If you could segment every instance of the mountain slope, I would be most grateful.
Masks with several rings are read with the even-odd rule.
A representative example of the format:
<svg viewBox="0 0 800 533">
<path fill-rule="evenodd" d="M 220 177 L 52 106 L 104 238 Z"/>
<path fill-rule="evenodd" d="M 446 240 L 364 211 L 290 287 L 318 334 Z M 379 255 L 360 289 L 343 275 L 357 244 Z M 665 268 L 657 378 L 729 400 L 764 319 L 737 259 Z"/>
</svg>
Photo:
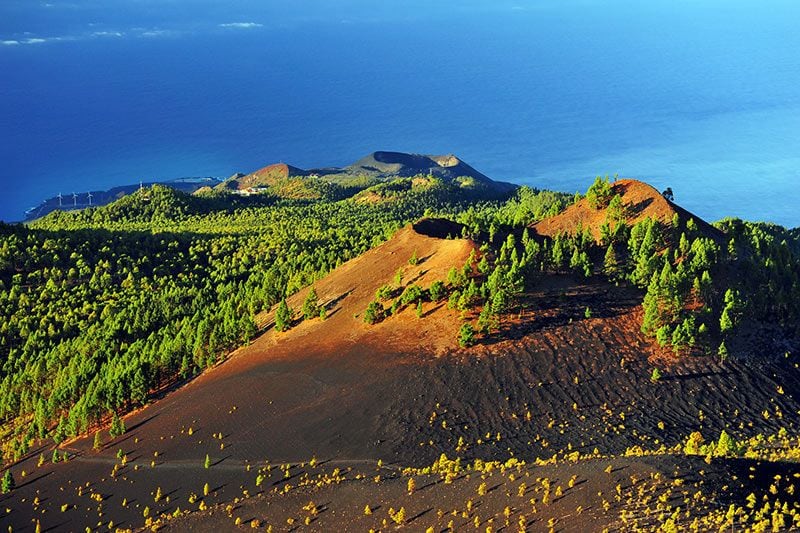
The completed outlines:
<svg viewBox="0 0 800 533">
<path fill-rule="evenodd" d="M 284 524 L 299 511 L 283 506 L 306 505 L 311 498 L 340 511 L 316 516 L 314 529 L 347 529 L 354 519 L 378 528 L 390 504 L 397 508 L 404 501 L 399 467 L 429 465 L 444 452 L 450 457 L 534 460 L 577 453 L 597 456 L 593 462 L 544 470 L 565 484 L 567 475 L 589 476 L 593 493 L 585 495 L 593 511 L 589 529 L 617 523 L 618 504 L 605 513 L 596 492 L 610 492 L 631 473 L 671 472 L 671 459 L 648 464 L 623 457 L 629 448 L 679 445 L 693 430 L 712 437 L 731 424 L 768 431 L 799 423 L 800 402 L 791 394 L 775 396 L 775 390 L 800 391 L 800 375 L 789 359 L 753 366 L 734 360 L 720 366 L 716 359 L 664 360 L 662 349 L 641 334 L 640 294 L 636 289 L 562 275 L 547 276 L 521 297 L 521 310 L 503 319 L 500 333 L 469 349 L 458 349 L 455 340 L 461 322 L 458 312 L 428 301 L 419 319 L 410 307 L 372 326 L 363 323 L 363 312 L 379 287 L 392 284 L 399 269 L 403 285 L 428 286 L 462 265 L 476 247 L 470 240 L 441 238 L 459 233 L 460 226 L 444 221 L 426 220 L 399 230 L 391 240 L 346 263 L 315 284 L 320 302 L 328 307 L 328 318 L 305 320 L 283 334 L 271 329 L 228 361 L 124 420 L 129 432 L 112 441 L 103 436 L 103 451 L 92 451 L 89 437 L 63 447 L 71 456 L 69 463 L 36 467 L 36 456 L 51 451 L 40 444 L 14 471 L 36 472 L 3 503 L 12 510 L 1 523 L 28 524 L 35 519 L 70 530 L 111 519 L 117 527 L 140 527 L 150 517 L 194 510 L 202 523 L 234 528 L 234 514 L 222 510 L 243 507 L 241 519 Z M 455 507 L 476 496 L 476 486 L 460 478 L 453 492 L 434 478 L 421 476 L 435 487 L 436 500 Z M 538 523 L 576 511 L 571 497 L 558 505 L 541 507 Z M 479 515 L 501 517 L 506 500 L 496 495 L 484 498 Z M 389 480 L 352 493 L 346 488 L 373 478 L 378 459 L 388 464 L 377 472 Z M 256 486 L 259 469 L 278 463 L 293 464 L 285 475 L 273 467 Z M 657 385 L 649 380 L 653 364 L 663 367 L 666 377 Z M 380 514 L 364 519 L 364 505 L 384 505 Z M 329 480 L 295 488 L 318 471 Z M 611 460 L 622 472 L 606 480 L 604 472 Z M 288 301 L 298 311 L 307 293 L 303 290 Z M 327 464 L 321 471 L 306 463 L 312 458 Z M 494 476 L 492 486 L 518 487 Z M 530 466 L 530 486 L 543 471 Z M 267 327 L 274 321 L 270 312 L 260 318 Z M 210 494 L 199 497 L 206 482 Z M 127 460 L 114 459 L 119 449 Z M 200 499 L 209 511 L 197 510 Z"/>
<path fill-rule="evenodd" d="M 60 446 L 53 457 L 70 456 L 66 464 L 47 462 L 54 449 L 41 439 L 13 469 L 19 486 L 1 501 L 7 510 L 0 524 L 81 530 L 85 527 L 136 528 L 169 525 L 175 530 L 258 528 L 333 530 L 388 529 L 393 522 L 415 529 L 510 528 L 512 521 L 533 530 L 574 531 L 688 529 L 695 517 L 702 521 L 696 529 L 718 529 L 732 504 L 732 515 L 751 525 L 759 515 L 744 510 L 750 492 L 791 521 L 800 511 L 795 489 L 774 477 L 800 474 L 795 461 L 800 444 L 800 375 L 791 343 L 759 342 L 757 357 L 743 357 L 732 341 L 744 309 L 736 295 L 722 296 L 733 276 L 719 276 L 716 267 L 734 265 L 755 251 L 727 256 L 700 219 L 679 248 L 669 248 L 682 228 L 671 226 L 673 216 L 689 216 L 644 184 L 627 180 L 614 185 L 628 224 L 649 217 L 664 222 L 665 239 L 656 245 L 652 223 L 648 247 L 620 231 L 618 247 L 636 256 L 601 274 L 595 257 L 602 249 L 588 239 L 548 239 L 546 232 L 562 235 L 571 228 L 602 229 L 610 209 L 579 203 L 535 225 L 542 239 L 530 239 L 524 223 L 496 224 L 498 220 L 518 220 L 508 208 L 529 209 L 516 201 L 462 217 L 467 225 L 428 217 L 397 231 L 389 240 L 344 263 L 313 284 L 324 318 L 313 309 L 303 321 L 298 318 L 310 286 L 287 299 L 296 316 L 288 331 L 279 331 L 278 305 L 256 316 L 262 335 L 198 377 L 124 419 L 129 432 L 112 439 L 104 429 L 96 440 L 85 436 Z M 740 286 L 742 294 L 789 295 L 797 285 L 791 249 L 765 233 L 754 241 L 745 234 L 763 227 L 729 223 L 743 252 L 753 241 L 769 250 L 752 262 L 757 268 L 783 260 L 760 290 Z M 662 326 L 689 333 L 697 352 L 682 351 L 642 332 L 648 309 L 676 302 L 676 318 Z M 274 267 L 262 254 L 232 263 L 241 275 Z M 158 198 L 130 198 L 116 206 L 149 215 Z M 730 344 L 732 357 L 694 356 L 723 339 Z M 402 294 L 422 293 L 444 279 L 438 297 L 404 300 Z M 707 265 L 714 277 L 694 290 L 688 280 Z M 467 324 L 477 324 L 474 346 L 460 347 Z M 720 303 L 730 310 L 731 327 L 722 328 Z M 333 211 L 360 206 L 350 201 L 324 205 Z M 300 217 L 280 226 L 293 237 Z M 662 284 L 676 291 L 655 300 Z M 648 283 L 633 285 L 641 268 Z M 367 308 L 375 312 L 375 323 L 367 324 Z M 166 201 L 175 193 L 154 188 Z M 778 316 L 793 320 L 788 306 Z M 570 267 L 563 257 L 577 257 Z M 294 245 L 290 238 L 279 253 Z"/>
</svg>

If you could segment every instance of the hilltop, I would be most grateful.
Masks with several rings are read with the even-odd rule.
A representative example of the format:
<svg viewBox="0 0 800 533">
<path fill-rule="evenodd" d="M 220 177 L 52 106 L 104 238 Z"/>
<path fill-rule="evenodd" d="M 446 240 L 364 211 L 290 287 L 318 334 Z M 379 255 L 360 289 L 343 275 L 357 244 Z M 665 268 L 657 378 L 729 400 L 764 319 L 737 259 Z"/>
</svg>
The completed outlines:
<svg viewBox="0 0 800 533">
<path fill-rule="evenodd" d="M 293 195 L 304 194 L 307 198 L 315 195 L 311 193 L 297 193 L 301 189 L 319 187 L 320 183 L 333 185 L 350 190 L 352 194 L 376 184 L 402 178 L 434 176 L 448 184 L 453 183 L 469 187 L 478 187 L 500 193 L 513 191 L 515 185 L 494 181 L 453 155 L 424 155 L 395 152 L 376 151 L 345 167 L 329 167 L 304 170 L 284 163 L 272 164 L 248 174 L 237 174 L 216 186 L 217 190 L 251 191 L 264 188 L 281 195 L 282 191 L 291 190 Z"/>
<path fill-rule="evenodd" d="M 220 183 L 215 188 L 221 190 L 244 190 L 252 188 L 267 187 L 271 187 L 277 185 L 280 181 L 293 177 L 309 176 L 308 172 L 284 163 L 279 163 L 266 166 L 249 174 L 236 174 Z"/>
<path fill-rule="evenodd" d="M 612 225 L 619 219 L 629 225 L 634 225 L 648 218 L 664 224 L 671 224 L 676 215 L 682 221 L 694 220 L 703 233 L 716 239 L 721 239 L 722 233 L 705 221 L 674 203 L 649 184 L 633 179 L 619 179 L 610 184 L 610 195 L 620 197 L 619 213 L 611 213 L 607 204 L 603 209 L 592 206 L 589 198 L 584 197 L 558 214 L 533 224 L 532 229 L 539 235 L 553 237 L 560 234 L 573 235 L 579 231 L 589 231 L 597 242 L 601 240 L 602 228 L 603 224 Z M 613 198 L 608 198 L 609 204 Z"/>
<path fill-rule="evenodd" d="M 495 182 L 454 155 L 428 155 L 410 154 L 395 152 L 377 151 L 368 155 L 342 170 L 344 174 L 365 175 L 380 178 L 388 176 L 413 177 L 419 175 L 431 175 L 450 181 L 463 177 L 472 178 L 480 183 L 491 184 Z"/>
</svg>

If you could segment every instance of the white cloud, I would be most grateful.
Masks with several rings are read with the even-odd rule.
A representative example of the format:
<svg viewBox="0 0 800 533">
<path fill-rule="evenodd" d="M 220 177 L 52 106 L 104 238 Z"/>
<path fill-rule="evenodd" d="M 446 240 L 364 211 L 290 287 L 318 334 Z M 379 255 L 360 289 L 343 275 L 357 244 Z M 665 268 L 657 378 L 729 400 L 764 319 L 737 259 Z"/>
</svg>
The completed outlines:
<svg viewBox="0 0 800 533">
<path fill-rule="evenodd" d="M 159 29 L 153 28 L 149 29 L 143 28 L 138 28 L 128 34 L 130 35 L 135 35 L 141 38 L 173 38 L 192 33 L 183 30 L 163 29 Z"/>
<path fill-rule="evenodd" d="M 0 35 L 0 45 L 6 46 L 25 45 L 69 41 L 80 41 L 99 38 L 129 38 L 133 37 L 144 38 L 177 37 L 195 32 L 183 30 L 136 27 L 123 30 L 125 31 L 107 30 L 93 31 L 71 35 L 38 37 L 29 32 L 22 32 L 4 39 Z M 263 24 L 255 22 L 230 22 L 216 25 L 217 27 L 233 29 L 249 29 L 263 27 Z M 88 23 L 89 28 L 96 27 L 96 23 Z M 211 26 L 205 29 L 210 30 Z"/>
<path fill-rule="evenodd" d="M 253 22 L 235 22 L 233 23 L 229 23 L 219 24 L 220 27 L 227 28 L 232 28 L 245 29 L 261 27 L 264 25 L 259 23 Z"/>
<path fill-rule="evenodd" d="M 45 43 L 68 41 L 73 41 L 79 38 L 72 36 L 52 36 L 50 37 L 30 37 L 23 39 L 12 39 L 0 40 L 0 44 L 9 46 L 22 45 L 33 45 Z M 30 35 L 30 32 L 24 32 L 23 35 Z"/>
</svg>

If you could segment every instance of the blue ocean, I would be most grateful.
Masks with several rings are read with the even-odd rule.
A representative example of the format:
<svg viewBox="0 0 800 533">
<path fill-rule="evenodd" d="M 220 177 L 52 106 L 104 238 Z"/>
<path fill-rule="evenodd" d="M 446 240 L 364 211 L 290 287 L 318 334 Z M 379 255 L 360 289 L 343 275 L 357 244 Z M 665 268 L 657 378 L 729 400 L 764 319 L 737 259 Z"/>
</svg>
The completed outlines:
<svg viewBox="0 0 800 533">
<path fill-rule="evenodd" d="M 672 187 L 678 203 L 710 221 L 730 216 L 800 227 L 800 2 L 793 0 L 646 0 L 406 0 L 301 0 L 292 2 L 269 0 L 2 0 L 0 10 L 0 220 L 16 220 L 43 198 L 147 180 L 197 176 L 225 177 L 281 160 L 302 167 L 345 165 L 376 149 L 426 153 L 454 153 L 492 178 L 571 192 L 586 189 L 595 174 L 616 174 L 648 180 L 659 188 Z"/>
</svg>

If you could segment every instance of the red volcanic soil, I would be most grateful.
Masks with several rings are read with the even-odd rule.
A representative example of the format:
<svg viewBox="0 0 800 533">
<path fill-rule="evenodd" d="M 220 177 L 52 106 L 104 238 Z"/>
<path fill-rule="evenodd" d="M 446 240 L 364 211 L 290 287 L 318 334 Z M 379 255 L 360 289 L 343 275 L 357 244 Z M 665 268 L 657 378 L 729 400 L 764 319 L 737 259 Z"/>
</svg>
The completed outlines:
<svg viewBox="0 0 800 533">
<path fill-rule="evenodd" d="M 446 281 L 448 270 L 454 266 L 461 268 L 475 247 L 473 242 L 462 239 L 445 239 L 446 235 L 460 235 L 461 226 L 447 221 L 426 219 L 400 230 L 387 242 L 344 264 L 315 284 L 319 301 L 329 309 L 326 321 L 315 320 L 302 322 L 285 334 L 266 335 L 257 341 L 262 348 L 268 346 L 291 352 L 297 350 L 336 354 L 350 347 L 361 347 L 371 344 L 401 354 L 413 354 L 419 352 L 441 355 L 454 348 L 459 326 L 457 311 L 447 311 L 445 302 L 427 303 L 423 306 L 424 320 L 418 319 L 410 307 L 389 320 L 371 326 L 364 323 L 363 313 L 382 285 L 393 285 L 396 273 L 402 269 L 402 286 L 414 284 L 426 289 L 436 280 Z M 290 307 L 299 312 L 309 289 L 305 289 L 287 300 Z M 271 313 L 265 313 L 256 320 L 268 326 L 272 324 Z M 257 364 L 257 358 L 236 358 L 236 364 Z M 410 265 L 409 260 L 415 254 L 420 262 L 415 266 Z"/>
<path fill-rule="evenodd" d="M 442 530 L 451 518 L 459 528 L 475 518 L 438 516 L 438 508 L 448 513 L 463 507 L 470 493 L 484 520 L 493 519 L 496 531 L 504 522 L 502 503 L 525 476 L 532 488 L 540 477 L 558 478 L 561 485 L 574 474 L 584 483 L 567 490 L 562 503 L 540 508 L 537 517 L 530 516 L 532 530 L 542 530 L 552 517 L 563 531 L 591 531 L 618 524 L 620 506 L 628 504 L 609 495 L 628 475 L 647 476 L 656 471 L 671 475 L 680 459 L 640 460 L 614 457 L 634 445 L 650 448 L 682 442 L 692 430 L 714 439 L 723 427 L 738 435 L 797 427 L 800 406 L 793 394 L 800 389 L 800 374 L 791 358 L 765 359 L 758 366 L 730 360 L 723 365 L 708 357 L 677 362 L 664 357 L 640 332 L 641 297 L 637 290 L 563 276 L 546 277 L 523 300 L 523 310 L 502 324 L 500 333 L 469 349 L 457 349 L 458 314 L 441 304 L 425 304 L 421 320 L 410 308 L 371 327 L 363 323 L 362 314 L 378 287 L 391 283 L 398 268 L 403 270 L 403 284 L 415 283 L 425 288 L 465 261 L 475 246 L 470 240 L 437 238 L 459 228 L 432 221 L 400 230 L 391 240 L 342 266 L 315 284 L 320 300 L 329 306 L 328 319 L 304 321 L 284 334 L 271 330 L 215 368 L 124 420 L 129 432 L 113 441 L 104 433 L 104 449 L 95 452 L 88 437 L 64 446 L 69 462 L 50 465 L 51 445 L 40 445 L 22 462 L 12 466 L 18 489 L 0 498 L 0 526 L 32 531 L 37 519 L 44 530 L 77 530 L 142 527 L 147 506 L 150 518 L 193 511 L 173 524 L 176 529 L 234 529 L 236 519 L 289 531 L 309 518 L 310 531 L 383 529 L 389 506 L 408 505 L 411 531 L 435 525 Z M 444 452 L 450 457 L 532 460 L 575 452 L 593 454 L 604 456 L 570 466 L 526 466 L 512 482 L 507 472 L 486 478 L 491 491 L 483 498 L 475 494 L 480 475 L 462 476 L 449 485 L 436 476 L 418 478 L 420 490 L 411 500 L 404 496 L 406 478 L 397 477 L 400 467 L 429 465 Z M 656 385 L 648 379 L 654 364 L 661 368 L 665 377 Z M 686 469 L 713 471 L 715 467 L 694 462 Z M 300 309 L 304 292 L 290 298 L 291 307 Z M 272 468 L 256 487 L 257 472 L 269 464 Z M 312 500 L 320 507 L 316 514 L 301 509 Z M 363 514 L 366 504 L 382 507 L 371 515 Z M 407 262 L 415 251 L 421 262 L 414 267 Z M 613 500 L 609 511 L 602 510 L 603 499 Z M 128 457 L 124 465 L 116 456 L 120 449 Z M 291 463 L 287 476 L 276 466 Z M 314 456 L 321 465 L 304 465 Z M 578 505 L 588 512 L 577 519 Z M 40 452 L 48 460 L 37 467 Z M 197 511 L 201 500 L 210 509 Z"/>
<path fill-rule="evenodd" d="M 693 219 L 704 234 L 713 238 L 718 238 L 723 234 L 698 217 L 666 199 L 653 187 L 646 183 L 631 179 L 621 179 L 612 184 L 613 193 L 620 195 L 627 212 L 626 222 L 631 225 L 647 218 L 670 224 L 676 212 L 683 222 Z M 580 228 L 590 229 L 596 240 L 600 241 L 600 227 L 606 220 L 606 209 L 592 209 L 587 199 L 583 198 L 559 214 L 536 223 L 532 227 L 539 235 L 553 237 L 559 234 L 572 235 Z"/>
</svg>

